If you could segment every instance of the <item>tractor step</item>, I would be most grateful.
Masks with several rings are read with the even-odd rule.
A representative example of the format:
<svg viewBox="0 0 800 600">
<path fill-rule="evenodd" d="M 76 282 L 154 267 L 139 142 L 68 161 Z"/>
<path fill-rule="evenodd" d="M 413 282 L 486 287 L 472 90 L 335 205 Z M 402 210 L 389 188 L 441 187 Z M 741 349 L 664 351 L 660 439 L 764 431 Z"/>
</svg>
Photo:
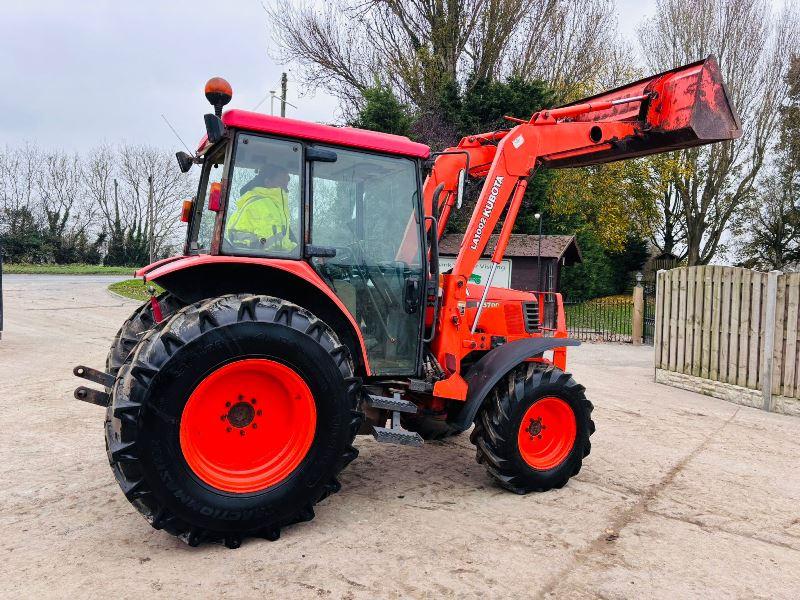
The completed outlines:
<svg viewBox="0 0 800 600">
<path fill-rule="evenodd" d="M 418 433 L 409 431 L 401 428 L 400 429 L 380 427 L 373 427 L 373 437 L 380 443 L 384 443 L 406 445 L 417 447 L 422 446 L 424 442 L 423 438 Z"/>
<path fill-rule="evenodd" d="M 380 443 L 387 443 L 405 445 L 418 447 L 423 445 L 423 438 L 416 432 L 412 432 L 403 428 L 400 421 L 400 412 L 417 413 L 417 407 L 414 403 L 400 399 L 399 393 L 395 393 L 393 398 L 370 395 L 368 405 L 374 408 L 392 411 L 391 427 L 382 427 L 372 426 L 373 437 Z"/>
<path fill-rule="evenodd" d="M 395 393 L 392 398 L 382 396 L 370 395 L 367 401 L 367 405 L 373 408 L 408 413 L 417 413 L 417 406 L 412 402 L 401 399 L 399 393 Z"/>
</svg>

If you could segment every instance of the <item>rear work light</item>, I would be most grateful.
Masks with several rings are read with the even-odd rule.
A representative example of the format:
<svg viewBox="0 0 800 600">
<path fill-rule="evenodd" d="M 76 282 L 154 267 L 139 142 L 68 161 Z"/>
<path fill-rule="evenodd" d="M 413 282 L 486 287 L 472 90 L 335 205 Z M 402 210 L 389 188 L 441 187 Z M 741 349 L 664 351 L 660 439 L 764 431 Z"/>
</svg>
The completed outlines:
<svg viewBox="0 0 800 600">
<path fill-rule="evenodd" d="M 221 198 L 222 186 L 220 182 L 213 182 L 210 187 L 208 203 L 208 209 L 215 212 L 219 211 L 221 202 Z"/>
<path fill-rule="evenodd" d="M 190 219 L 193 206 L 193 199 L 185 199 L 182 204 L 181 218 L 181 222 L 188 223 Z"/>
</svg>

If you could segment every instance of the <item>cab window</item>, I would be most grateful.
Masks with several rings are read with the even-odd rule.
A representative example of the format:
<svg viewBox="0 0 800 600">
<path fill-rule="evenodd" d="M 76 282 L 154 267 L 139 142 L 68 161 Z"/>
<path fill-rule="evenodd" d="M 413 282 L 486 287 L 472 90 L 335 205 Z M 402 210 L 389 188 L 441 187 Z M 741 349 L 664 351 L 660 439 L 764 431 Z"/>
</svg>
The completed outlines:
<svg viewBox="0 0 800 600">
<path fill-rule="evenodd" d="M 409 375 L 415 372 L 419 351 L 421 324 L 424 309 L 421 300 L 423 278 L 421 265 L 420 222 L 418 212 L 418 184 L 416 163 L 408 159 L 330 148 L 337 155 L 334 162 L 313 162 L 311 184 L 312 202 L 311 237 L 313 245 L 335 251 L 335 256 L 313 259 L 312 264 L 348 308 L 361 329 L 373 373 L 377 375 Z"/>
<path fill-rule="evenodd" d="M 228 254 L 270 256 L 288 258 L 299 258 L 301 253 L 301 206 L 302 148 L 299 143 L 240 133 L 236 139 L 223 232 L 222 252 Z"/>
<path fill-rule="evenodd" d="M 217 212 L 208 209 L 208 202 L 209 192 L 214 184 L 220 184 L 223 176 L 225 153 L 225 147 L 222 147 L 206 158 L 200 187 L 201 191 L 197 198 L 198 204 L 194 227 L 196 228 L 193 237 L 195 241 L 191 249 L 192 253 L 206 254 L 210 253 Z"/>
</svg>

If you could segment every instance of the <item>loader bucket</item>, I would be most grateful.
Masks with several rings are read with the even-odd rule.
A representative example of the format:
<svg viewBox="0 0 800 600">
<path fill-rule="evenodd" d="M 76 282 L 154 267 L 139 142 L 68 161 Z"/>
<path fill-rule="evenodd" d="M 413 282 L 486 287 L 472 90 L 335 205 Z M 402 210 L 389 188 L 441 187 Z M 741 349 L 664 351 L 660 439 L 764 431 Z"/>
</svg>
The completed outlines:
<svg viewBox="0 0 800 600">
<path fill-rule="evenodd" d="M 568 105 L 609 101 L 649 94 L 650 98 L 644 101 L 616 105 L 609 109 L 585 113 L 574 117 L 573 121 L 584 122 L 621 121 L 638 122 L 640 127 L 636 135 L 614 141 L 611 148 L 594 153 L 547 161 L 549 167 L 571 167 L 598 164 L 739 138 L 741 134 L 741 124 L 721 76 L 716 58 L 710 57 Z"/>
</svg>

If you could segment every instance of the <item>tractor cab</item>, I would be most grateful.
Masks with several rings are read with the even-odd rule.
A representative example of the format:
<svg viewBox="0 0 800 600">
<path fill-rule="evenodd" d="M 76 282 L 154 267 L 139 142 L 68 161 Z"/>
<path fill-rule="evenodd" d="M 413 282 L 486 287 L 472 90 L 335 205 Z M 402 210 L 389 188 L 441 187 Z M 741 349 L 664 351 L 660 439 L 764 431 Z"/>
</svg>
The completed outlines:
<svg viewBox="0 0 800 600">
<path fill-rule="evenodd" d="M 421 161 L 428 156 L 429 148 L 402 137 L 345 128 L 336 128 L 232 109 L 220 117 L 206 115 L 208 134 L 201 144 L 197 159 L 202 168 L 199 190 L 191 210 L 187 211 L 188 231 L 185 254 L 246 257 L 266 261 L 294 261 L 307 263 L 343 304 L 360 329 L 372 373 L 379 375 L 414 375 L 419 369 L 424 306 L 424 272 L 427 253 L 423 251 L 424 221 L 421 215 Z"/>
</svg>

